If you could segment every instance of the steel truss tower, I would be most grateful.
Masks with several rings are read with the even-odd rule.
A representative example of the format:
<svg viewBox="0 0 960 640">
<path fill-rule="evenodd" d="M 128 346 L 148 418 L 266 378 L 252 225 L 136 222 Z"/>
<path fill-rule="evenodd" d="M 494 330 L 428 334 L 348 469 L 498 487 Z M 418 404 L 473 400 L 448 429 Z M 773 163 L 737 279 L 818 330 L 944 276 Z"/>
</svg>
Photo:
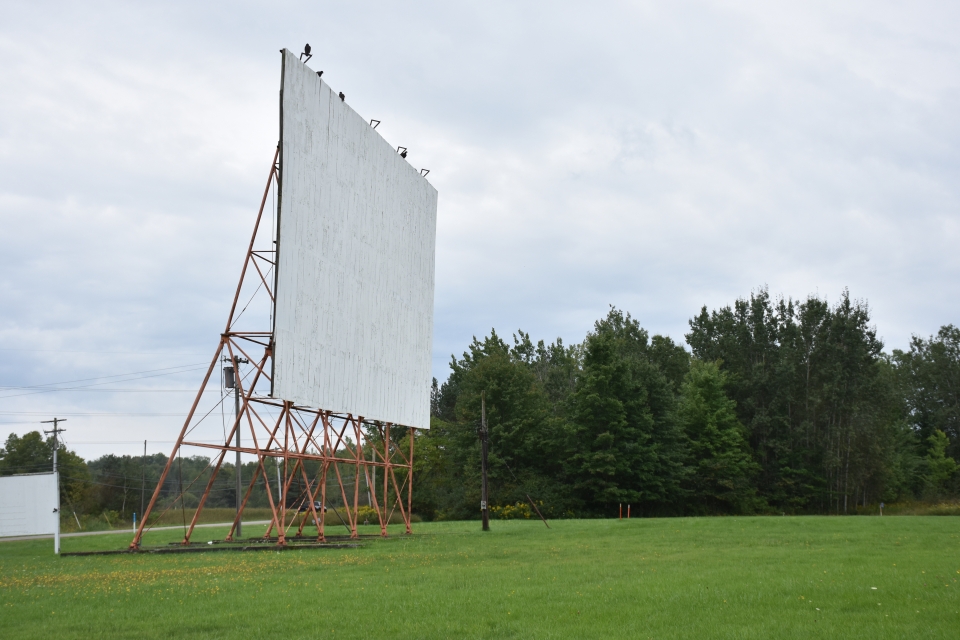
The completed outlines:
<svg viewBox="0 0 960 640">
<path fill-rule="evenodd" d="M 236 329 L 241 292 L 248 277 L 267 293 L 275 310 L 274 290 L 269 273 L 276 268 L 277 257 L 274 243 L 266 249 L 255 249 L 270 189 L 280 183 L 279 148 L 275 154 L 227 323 L 211 362 L 129 548 L 139 551 L 150 516 L 157 507 L 165 482 L 184 446 L 216 451 L 207 468 L 212 470 L 181 544 L 187 545 L 228 453 L 240 453 L 256 457 L 256 467 L 225 542 L 235 542 L 234 535 L 257 481 L 264 483 L 273 518 L 261 541 L 285 545 L 293 539 L 310 539 L 303 533 L 308 523 L 316 527 L 316 543 L 327 541 L 323 512 L 315 506 L 328 504 L 328 482 L 335 479 L 334 498 L 342 501 L 350 538 L 358 538 L 358 508 L 360 504 L 360 476 L 365 478 L 371 508 L 376 512 L 381 537 L 387 535 L 387 525 L 397 512 L 410 534 L 415 429 L 405 428 L 406 438 L 397 439 L 395 424 L 367 421 L 363 417 L 306 407 L 270 396 L 274 341 L 272 327 L 266 331 L 241 331 Z M 253 368 L 243 376 L 235 372 L 241 400 L 233 423 L 220 445 L 189 440 L 201 400 L 222 355 L 231 362 L 244 357 Z M 283 487 L 281 495 L 274 499 L 266 463 L 271 458 L 279 461 Z M 181 482 L 180 495 L 165 508 L 181 508 L 186 490 Z M 238 429 L 251 445 L 238 447 L 234 443 Z M 311 461 L 319 463 L 319 472 L 310 477 L 305 464 Z M 294 481 L 299 487 L 298 495 L 287 495 Z M 307 514 L 298 522 L 297 513 Z"/>
</svg>

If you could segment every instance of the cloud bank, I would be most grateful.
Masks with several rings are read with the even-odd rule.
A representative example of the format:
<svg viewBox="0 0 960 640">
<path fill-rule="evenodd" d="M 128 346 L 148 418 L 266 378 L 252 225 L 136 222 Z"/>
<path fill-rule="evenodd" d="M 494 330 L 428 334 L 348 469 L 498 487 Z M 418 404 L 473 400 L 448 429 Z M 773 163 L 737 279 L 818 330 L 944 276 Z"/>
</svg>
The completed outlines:
<svg viewBox="0 0 960 640">
<path fill-rule="evenodd" d="M 687 321 L 703 305 L 716 308 L 765 284 L 775 294 L 837 298 L 844 288 L 870 302 L 879 333 L 891 349 L 960 319 L 958 160 L 960 93 L 959 9 L 944 3 L 804 3 L 800 6 L 745 2 L 530 4 L 257 3 L 141 5 L 90 1 L 10 6 L 0 29 L 0 300 L 0 385 L 18 387 L 199 363 L 210 359 L 226 314 L 276 141 L 280 48 L 313 45 L 312 65 L 394 144 L 408 146 L 413 166 L 427 168 L 440 194 L 434 371 L 442 380 L 451 353 L 459 354 L 473 335 L 522 329 L 542 338 L 577 342 L 611 303 L 630 312 L 648 329 L 682 340 Z M 22 434 L 56 413 L 71 414 L 67 436 L 87 458 L 108 451 L 136 452 L 146 438 L 167 452 L 202 371 L 129 382 L 151 393 L 78 391 L 19 395 L 3 390 L 0 425 Z"/>
</svg>

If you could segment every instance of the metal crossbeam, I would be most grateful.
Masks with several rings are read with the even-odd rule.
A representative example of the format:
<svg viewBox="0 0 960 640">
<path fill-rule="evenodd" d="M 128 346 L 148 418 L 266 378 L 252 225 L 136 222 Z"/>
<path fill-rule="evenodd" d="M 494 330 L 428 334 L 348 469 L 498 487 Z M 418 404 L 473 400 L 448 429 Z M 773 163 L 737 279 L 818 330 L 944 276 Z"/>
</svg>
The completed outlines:
<svg viewBox="0 0 960 640">
<path fill-rule="evenodd" d="M 274 337 L 272 331 L 235 331 L 239 300 L 247 277 L 251 277 L 275 305 L 274 289 L 269 284 L 269 268 L 265 273 L 257 263 L 258 259 L 276 269 L 276 257 L 274 251 L 254 248 L 271 186 L 278 177 L 279 148 L 275 154 L 227 322 L 212 360 L 129 548 L 138 551 L 174 462 L 184 446 L 220 452 L 207 468 L 213 468 L 181 545 L 187 546 L 228 452 L 239 452 L 256 458 L 257 464 L 225 542 L 231 542 L 255 487 L 262 476 L 272 514 L 271 523 L 261 541 L 271 541 L 274 530 L 278 546 L 287 545 L 287 532 L 295 523 L 301 506 L 308 506 L 294 536 L 301 540 L 308 516 L 317 529 L 316 542 L 325 542 L 324 510 L 327 504 L 328 481 L 334 481 L 344 505 L 350 538 L 358 538 L 361 472 L 366 481 L 372 510 L 376 513 L 381 534 L 385 537 L 391 515 L 399 509 L 407 534 L 411 533 L 412 477 L 415 429 L 408 429 L 409 455 L 391 437 L 391 424 L 365 421 L 363 417 L 300 406 L 258 391 L 258 384 L 271 382 Z M 242 356 L 254 367 L 249 384 L 240 375 L 235 377 L 241 403 L 221 445 L 188 440 L 200 402 L 222 355 L 232 362 Z M 275 501 L 265 462 L 270 459 L 282 460 L 280 493 Z M 291 503 L 288 493 L 295 478 L 299 478 L 305 486 Z M 252 446 L 234 446 L 236 432 L 247 433 Z M 304 466 L 307 461 L 319 462 L 319 471 L 312 479 Z M 382 486 L 371 481 L 371 470 L 382 469 Z M 267 409 L 280 410 L 275 419 L 263 420 Z M 346 490 L 352 474 L 352 496 Z M 183 492 L 170 504 L 182 503 Z M 262 348 L 262 356 L 255 357 L 256 348 Z M 324 509 L 316 509 L 317 496 Z"/>
</svg>

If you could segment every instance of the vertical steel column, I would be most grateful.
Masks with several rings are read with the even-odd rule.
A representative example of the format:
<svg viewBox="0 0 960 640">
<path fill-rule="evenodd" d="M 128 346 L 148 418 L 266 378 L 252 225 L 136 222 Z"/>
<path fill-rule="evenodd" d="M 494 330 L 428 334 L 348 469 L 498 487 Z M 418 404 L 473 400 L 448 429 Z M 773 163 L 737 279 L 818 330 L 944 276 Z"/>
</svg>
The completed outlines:
<svg viewBox="0 0 960 640">
<path fill-rule="evenodd" d="M 286 478 L 288 467 L 289 433 L 291 426 L 291 419 L 290 412 L 294 403 L 288 401 L 284 401 L 284 405 L 286 412 L 286 418 L 284 422 L 284 438 L 283 461 L 283 468 L 284 478 Z M 285 533 L 286 535 L 286 505 L 287 497 L 281 485 L 280 489 L 281 493 L 279 497 L 280 505 L 280 518 L 278 528 L 278 544 L 282 546 L 286 544 Z"/>
<path fill-rule="evenodd" d="M 362 462 L 361 447 L 361 426 L 364 418 L 360 416 L 354 420 L 355 449 L 354 453 L 356 467 L 355 471 L 353 507 L 354 512 L 353 523 L 353 531 L 356 532 L 359 519 L 358 509 L 359 507 L 359 488 L 360 470 Z"/>
<path fill-rule="evenodd" d="M 406 522 L 406 533 L 411 535 L 412 500 L 413 480 L 414 468 L 413 470 L 414 454 L 414 442 L 415 428 L 408 428 L 408 436 L 410 440 L 409 453 L 409 460 L 408 458 L 409 467 L 407 505 L 408 503 Z"/>
<path fill-rule="evenodd" d="M 329 455 L 330 438 L 329 429 L 329 413 L 325 413 L 322 418 L 323 426 L 323 454 L 324 459 L 321 463 L 321 511 L 320 526 L 318 538 L 321 542 L 325 542 L 325 515 L 327 507 L 327 479 L 328 463 L 326 459 Z"/>
<path fill-rule="evenodd" d="M 387 533 L 386 525 L 390 524 L 390 514 L 387 513 L 387 497 L 390 493 L 389 479 L 390 477 L 390 424 L 389 422 L 384 426 L 383 451 L 383 517 L 384 521 L 383 536 L 386 537 Z"/>
</svg>

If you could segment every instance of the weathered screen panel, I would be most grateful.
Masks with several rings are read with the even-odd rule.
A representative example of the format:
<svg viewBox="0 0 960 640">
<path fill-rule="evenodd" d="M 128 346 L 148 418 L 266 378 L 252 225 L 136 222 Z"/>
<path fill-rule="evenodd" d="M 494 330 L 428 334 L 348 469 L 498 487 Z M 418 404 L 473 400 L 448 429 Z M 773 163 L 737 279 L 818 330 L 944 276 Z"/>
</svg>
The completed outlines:
<svg viewBox="0 0 960 640">
<path fill-rule="evenodd" d="M 56 531 L 58 514 L 53 511 L 57 508 L 57 483 L 56 474 L 52 473 L 0 476 L 0 536 L 52 534 Z"/>
<path fill-rule="evenodd" d="M 284 50 L 281 110 L 281 175 L 275 329 L 274 396 L 308 406 L 421 428 L 429 428 L 437 191 L 358 114 L 292 53 Z"/>
</svg>

